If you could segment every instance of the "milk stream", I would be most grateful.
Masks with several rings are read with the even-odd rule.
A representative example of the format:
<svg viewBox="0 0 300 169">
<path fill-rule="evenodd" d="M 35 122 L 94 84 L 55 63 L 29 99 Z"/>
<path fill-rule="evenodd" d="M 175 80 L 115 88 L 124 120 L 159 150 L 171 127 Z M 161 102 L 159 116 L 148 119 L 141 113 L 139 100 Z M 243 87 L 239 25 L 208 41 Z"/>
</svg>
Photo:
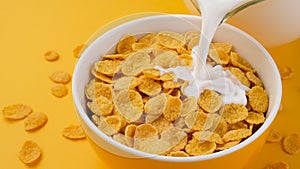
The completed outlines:
<svg viewBox="0 0 300 169">
<path fill-rule="evenodd" d="M 175 68 L 164 69 L 158 66 L 155 67 L 163 74 L 170 72 L 174 73 L 176 77 L 175 82 L 178 79 L 189 81 L 189 85 L 185 89 L 184 91 L 187 96 L 193 96 L 198 99 L 199 95 L 206 89 L 214 90 L 220 93 L 222 97 L 223 104 L 228 104 L 232 103 L 247 105 L 247 99 L 245 95 L 245 91 L 249 90 L 246 86 L 242 85 L 240 81 L 234 77 L 229 70 L 223 70 L 222 66 L 218 65 L 214 67 L 210 65 L 206 64 L 210 44 L 222 18 L 231 10 L 238 5 L 246 2 L 249 0 L 198 0 L 199 5 L 201 10 L 202 18 L 201 36 L 200 37 L 199 45 L 193 48 L 192 53 L 193 63 L 192 68 L 184 67 L 179 66 Z"/>
</svg>

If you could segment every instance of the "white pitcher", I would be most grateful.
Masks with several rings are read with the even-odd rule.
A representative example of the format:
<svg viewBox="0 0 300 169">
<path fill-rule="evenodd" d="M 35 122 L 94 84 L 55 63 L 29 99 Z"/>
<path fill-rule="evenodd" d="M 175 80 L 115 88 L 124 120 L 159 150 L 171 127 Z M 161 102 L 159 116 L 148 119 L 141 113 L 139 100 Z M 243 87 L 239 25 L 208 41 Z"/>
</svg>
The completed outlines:
<svg viewBox="0 0 300 169">
<path fill-rule="evenodd" d="M 243 30 L 248 33 L 255 38 L 265 46 L 270 47 L 281 45 L 300 38 L 300 0 L 266 0 L 251 7 L 249 7 L 240 12 L 228 20 L 227 22 Z M 197 9 L 199 9 L 197 6 L 197 0 L 184 0 L 186 4 L 193 14 L 200 14 Z"/>
</svg>

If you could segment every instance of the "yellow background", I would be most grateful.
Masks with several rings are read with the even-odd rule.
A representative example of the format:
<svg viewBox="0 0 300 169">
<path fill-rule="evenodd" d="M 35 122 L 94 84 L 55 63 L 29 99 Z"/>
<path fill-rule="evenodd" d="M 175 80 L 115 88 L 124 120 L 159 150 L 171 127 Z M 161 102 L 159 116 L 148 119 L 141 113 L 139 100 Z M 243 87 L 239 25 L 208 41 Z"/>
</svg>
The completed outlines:
<svg viewBox="0 0 300 169">
<path fill-rule="evenodd" d="M 71 84 L 67 85 L 69 93 L 66 97 L 59 99 L 52 96 L 50 90 L 53 84 L 48 78 L 49 74 L 57 70 L 64 70 L 72 74 L 77 59 L 73 58 L 72 51 L 75 46 L 85 42 L 93 33 L 106 24 L 116 19 L 130 14 L 142 12 L 181 13 L 185 14 L 189 13 L 182 0 L 88 0 L 84 1 L 76 0 L 53 0 L 49 1 L 37 0 L 14 0 L 2 1 L 0 7 L 0 75 L 1 79 L 0 96 L 0 109 L 11 104 L 20 103 L 28 104 L 33 107 L 34 111 L 41 111 L 46 113 L 49 119 L 47 124 L 42 128 L 34 132 L 25 132 L 22 121 L 8 121 L 0 115 L 0 169 L 12 169 L 27 168 L 24 164 L 19 161 L 17 155 L 24 141 L 28 139 L 36 141 L 43 150 L 43 156 L 39 164 L 35 168 L 52 168 L 63 169 L 96 168 L 109 169 L 116 165 L 120 169 L 123 164 L 115 165 L 108 164 L 105 156 L 99 158 L 86 140 L 76 141 L 66 140 L 61 134 L 62 129 L 69 124 L 78 124 L 71 93 Z M 279 47 L 268 49 L 279 66 L 291 66 L 296 71 L 291 79 L 283 81 L 283 111 L 279 112 L 273 126 L 285 136 L 293 132 L 300 133 L 299 115 L 300 77 L 300 39 Z M 265 144 L 262 151 L 247 168 L 256 169 L 263 168 L 267 163 L 282 160 L 288 162 L 291 169 L 300 168 L 300 154 L 291 156 L 283 152 L 279 143 Z M 57 62 L 46 62 L 43 55 L 48 50 L 56 50 L 61 56 Z M 228 165 L 232 165 L 235 161 L 228 161 Z"/>
</svg>

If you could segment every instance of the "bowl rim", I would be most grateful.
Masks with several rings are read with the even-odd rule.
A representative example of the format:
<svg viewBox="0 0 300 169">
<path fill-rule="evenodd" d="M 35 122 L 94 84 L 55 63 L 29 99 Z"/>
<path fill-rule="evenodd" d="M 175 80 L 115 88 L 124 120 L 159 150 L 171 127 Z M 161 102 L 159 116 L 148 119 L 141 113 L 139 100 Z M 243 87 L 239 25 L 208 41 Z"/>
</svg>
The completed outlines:
<svg viewBox="0 0 300 169">
<path fill-rule="evenodd" d="M 148 16 L 128 21 L 117 26 L 106 32 L 93 41 L 85 50 L 82 54 L 77 63 L 74 70 L 72 80 L 72 88 L 73 100 L 77 111 L 76 112 L 79 119 L 80 117 L 90 130 L 105 141 L 115 147 L 129 153 L 142 158 L 149 158 L 161 161 L 174 162 L 191 162 L 208 160 L 228 155 L 241 149 L 245 147 L 253 142 L 259 138 L 269 127 L 275 118 L 277 114 L 279 108 L 282 95 L 282 86 L 279 73 L 276 65 L 270 54 L 267 51 L 258 41 L 251 36 L 245 32 L 233 26 L 223 22 L 222 26 L 226 27 L 240 34 L 249 40 L 262 51 L 263 54 L 271 65 L 275 74 L 279 80 L 277 82 L 279 87 L 278 94 L 275 98 L 275 103 L 273 108 L 274 112 L 270 113 L 266 120 L 260 128 L 248 138 L 242 142 L 235 146 L 228 149 L 210 154 L 198 156 L 186 157 L 183 158 L 179 157 L 174 157 L 158 155 L 148 153 L 140 151 L 122 144 L 114 140 L 110 137 L 106 135 L 96 127 L 92 121 L 88 116 L 80 102 L 80 94 L 76 91 L 77 87 L 77 80 L 80 69 L 79 65 L 84 64 L 84 61 L 90 48 L 92 48 L 96 41 L 107 35 L 109 32 L 124 26 L 145 20 L 158 19 L 167 17 L 177 17 L 181 19 L 185 19 L 192 18 L 201 20 L 200 16 L 181 14 L 162 14 L 160 15 Z M 91 138 L 95 143 L 97 142 Z"/>
</svg>

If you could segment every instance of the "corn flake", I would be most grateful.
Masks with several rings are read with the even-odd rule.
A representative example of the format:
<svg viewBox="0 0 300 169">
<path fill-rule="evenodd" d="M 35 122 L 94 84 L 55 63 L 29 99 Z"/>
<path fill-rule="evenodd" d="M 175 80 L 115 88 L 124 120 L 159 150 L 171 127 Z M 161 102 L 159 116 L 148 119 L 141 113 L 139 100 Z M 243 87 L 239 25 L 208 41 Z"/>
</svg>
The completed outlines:
<svg viewBox="0 0 300 169">
<path fill-rule="evenodd" d="M 82 53 L 86 47 L 86 45 L 85 44 L 81 44 L 77 46 L 73 49 L 73 55 L 75 58 L 79 58 Z"/>
<path fill-rule="evenodd" d="M 228 54 L 230 53 L 233 47 L 233 45 L 229 43 L 219 42 L 214 42 L 216 43 L 212 43 L 213 48 L 219 50 L 220 50 Z"/>
<path fill-rule="evenodd" d="M 166 119 L 170 121 L 175 121 L 180 115 L 181 110 L 182 102 L 179 98 L 171 96 L 169 96 L 168 95 L 166 104 L 163 114 Z"/>
<path fill-rule="evenodd" d="M 264 122 L 265 121 L 265 117 L 263 113 L 258 113 L 251 111 L 253 112 L 249 112 L 247 118 L 245 120 L 247 123 L 252 124 L 260 124 Z"/>
<path fill-rule="evenodd" d="M 59 58 L 59 54 L 55 51 L 47 51 L 44 55 L 45 59 L 48 61 L 54 61 L 58 59 Z"/>
<path fill-rule="evenodd" d="M 300 136 L 298 134 L 294 133 L 293 133 L 291 134 L 290 134 L 283 139 L 283 142 L 282 146 L 286 153 L 291 154 L 291 155 L 298 154 L 300 151 Z"/>
<path fill-rule="evenodd" d="M 263 113 L 267 111 L 269 105 L 269 101 L 267 93 L 263 88 L 258 86 L 255 86 L 249 90 L 247 94 L 248 96 L 248 100 L 250 105 L 254 111 L 261 113 Z"/>
<path fill-rule="evenodd" d="M 192 96 L 190 97 L 188 97 L 183 100 L 181 111 L 181 116 L 185 116 L 190 113 L 196 111 L 198 107 L 196 98 Z"/>
<path fill-rule="evenodd" d="M 105 55 L 104 54 L 103 59 L 116 60 L 124 60 L 129 56 L 126 54 L 107 54 L 109 55 Z"/>
<path fill-rule="evenodd" d="M 180 87 L 180 83 L 172 81 L 167 81 L 163 82 L 163 85 L 162 85 L 164 89 L 170 89 L 179 88 Z"/>
<path fill-rule="evenodd" d="M 151 45 L 146 43 L 141 43 L 140 42 L 132 44 L 132 50 L 135 51 L 146 50 L 150 48 L 152 50 L 150 47 L 151 47 Z"/>
<path fill-rule="evenodd" d="M 193 138 L 194 138 L 200 141 L 201 142 L 208 141 L 210 142 L 214 142 L 218 144 L 223 144 L 224 142 L 222 138 L 219 134 L 209 131 L 202 131 L 198 132 L 194 132 L 193 134 Z"/>
<path fill-rule="evenodd" d="M 190 39 L 190 41 L 188 41 L 187 45 L 187 49 L 190 51 L 192 51 L 193 48 L 199 44 L 200 36 L 199 37 L 195 37 Z"/>
<path fill-rule="evenodd" d="M 246 119 L 248 115 L 248 111 L 246 107 L 244 105 L 236 104 L 225 104 L 221 111 L 221 114 L 228 123 L 232 124 L 237 122 L 242 121 Z"/>
<path fill-rule="evenodd" d="M 286 163 L 282 161 L 278 161 L 278 162 L 271 163 L 267 165 L 264 169 L 289 169 L 289 165 Z"/>
<path fill-rule="evenodd" d="M 242 72 L 239 68 L 231 67 L 229 68 L 231 69 L 229 69 L 232 74 L 244 85 L 248 87 L 250 87 L 250 83 L 244 72 Z"/>
<path fill-rule="evenodd" d="M 185 118 L 185 123 L 188 128 L 194 130 L 206 130 L 210 129 L 213 125 L 213 119 L 205 113 L 200 109 L 199 110 L 188 114 Z"/>
<path fill-rule="evenodd" d="M 232 52 L 231 51 L 230 60 L 231 58 L 231 63 L 235 66 L 245 71 L 248 71 L 255 72 L 255 71 L 249 63 L 241 57 L 238 53 Z"/>
<path fill-rule="evenodd" d="M 62 84 L 55 84 L 51 89 L 51 93 L 55 96 L 59 98 L 61 98 L 67 95 L 68 94 L 68 90 L 66 86 Z"/>
<path fill-rule="evenodd" d="M 116 60 L 102 60 L 104 61 L 100 61 L 96 62 L 94 66 L 95 66 L 95 70 L 100 73 L 108 76 L 115 76 L 113 75 L 119 71 L 119 66 L 121 62 L 122 61 Z"/>
<path fill-rule="evenodd" d="M 218 114 L 214 113 L 209 113 L 208 115 L 211 120 L 212 118 L 213 123 L 211 128 L 209 130 L 218 134 L 221 136 L 222 136 L 227 132 L 229 127 L 226 121 L 223 117 Z"/>
<path fill-rule="evenodd" d="M 138 42 L 141 43 L 147 44 L 152 46 L 153 45 L 157 43 L 158 43 L 158 38 L 157 33 L 151 33 L 147 34 L 139 39 Z"/>
<path fill-rule="evenodd" d="M 185 40 L 184 36 L 181 35 L 175 32 L 163 31 L 158 33 L 158 39 L 160 43 L 161 44 L 166 47 L 172 49 L 176 49 L 181 47 L 185 45 Z"/>
<path fill-rule="evenodd" d="M 280 75 L 282 80 L 285 80 L 291 78 L 294 73 L 294 69 L 292 67 L 286 66 L 284 67 L 280 67 L 279 70 Z"/>
<path fill-rule="evenodd" d="M 54 82 L 55 83 L 59 83 L 66 84 L 70 82 L 71 78 L 71 76 L 69 75 L 70 74 L 64 71 L 57 71 L 55 72 L 54 72 L 49 76 L 50 80 Z"/>
<path fill-rule="evenodd" d="M 113 135 L 119 132 L 122 126 L 122 121 L 120 117 L 116 115 L 111 115 L 113 116 L 104 117 L 100 117 L 98 123 L 98 128 L 104 133 L 109 136 Z"/>
<path fill-rule="evenodd" d="M 30 106 L 22 104 L 12 104 L 14 105 L 10 105 L 3 108 L 2 113 L 5 118 L 11 120 L 18 120 L 23 119 L 28 116 L 28 115 L 32 113 L 33 110 L 32 109 Z"/>
<path fill-rule="evenodd" d="M 230 60 L 230 56 L 228 54 L 221 50 L 217 49 L 210 49 L 209 52 L 209 57 L 218 64 L 226 65 L 228 64 Z"/>
<path fill-rule="evenodd" d="M 212 142 L 200 142 L 199 140 L 195 139 L 191 139 L 188 143 L 185 148 L 186 151 L 189 155 L 196 156 L 210 154 L 214 152 L 216 148 L 216 143 Z"/>
<path fill-rule="evenodd" d="M 117 46 L 117 52 L 120 54 L 124 54 L 131 53 L 133 51 L 132 48 L 132 43 L 133 45 L 136 41 L 136 37 L 131 35 L 126 35 L 122 37 Z"/>
<path fill-rule="evenodd" d="M 106 75 L 96 71 L 95 67 L 92 67 L 91 72 L 95 78 L 106 83 L 110 83 L 109 84 L 113 83 L 112 78 Z"/>
<path fill-rule="evenodd" d="M 145 94 L 149 96 L 153 96 L 159 93 L 160 93 L 160 92 L 162 88 L 159 82 L 157 82 L 154 80 L 150 78 L 143 77 L 139 79 L 141 80 L 139 85 L 138 86 L 139 91 L 140 91 Z"/>
<path fill-rule="evenodd" d="M 126 60 L 122 63 L 121 68 L 122 73 L 125 75 L 130 76 L 134 75 L 144 69 L 148 67 L 149 67 L 150 61 L 150 57 L 146 52 L 140 51 L 138 52 L 136 52 L 129 55 Z"/>
<path fill-rule="evenodd" d="M 86 136 L 82 128 L 78 125 L 70 125 L 66 127 L 65 127 L 62 132 L 62 135 L 68 139 L 75 140 L 85 139 L 86 137 Z"/>
<path fill-rule="evenodd" d="M 239 144 L 240 142 L 240 140 L 236 140 L 238 141 L 232 141 L 224 143 L 226 144 L 217 145 L 216 150 L 220 151 L 228 149 L 234 146 Z"/>
<path fill-rule="evenodd" d="M 198 102 L 201 108 L 207 112 L 212 113 L 214 113 L 218 111 L 222 105 L 222 98 L 219 94 L 212 90 L 207 90 L 206 88 L 201 94 L 198 100 Z"/>
<path fill-rule="evenodd" d="M 91 100 L 95 99 L 95 81 L 97 80 L 93 79 L 92 80 L 91 79 L 87 85 L 86 85 L 84 90 L 85 94 L 85 95 L 87 98 L 87 99 Z"/>
<path fill-rule="evenodd" d="M 252 134 L 252 131 L 249 129 L 237 129 L 235 130 L 231 130 L 226 133 L 223 135 L 223 139 L 225 142 L 234 141 L 246 138 Z"/>
<path fill-rule="evenodd" d="M 22 147 L 20 151 L 18 156 L 19 158 L 24 164 L 32 166 L 32 165 L 36 165 L 39 162 L 42 155 L 42 151 L 38 144 L 33 141 L 29 140 L 27 142 L 26 140 Z"/>
<path fill-rule="evenodd" d="M 140 119 L 142 115 L 143 111 L 143 101 L 141 95 L 137 92 L 132 90 L 126 91 L 128 90 L 123 90 L 114 97 L 114 100 L 115 106 L 118 112 L 126 118 L 126 121 L 130 122 L 134 122 Z"/>
<path fill-rule="evenodd" d="M 253 86 L 258 86 L 263 87 L 264 86 L 262 80 L 261 82 L 261 78 L 260 80 L 253 72 L 248 72 L 247 71 L 246 76 L 250 82 L 251 82 L 255 85 Z"/>
<path fill-rule="evenodd" d="M 173 127 L 173 126 L 172 122 L 171 122 L 165 118 L 163 117 L 165 116 L 161 116 L 159 117 L 151 123 L 157 130 L 159 134 L 160 134 L 165 131 L 172 127 Z"/>
<path fill-rule="evenodd" d="M 151 114 L 160 115 L 164 112 L 165 108 L 166 108 L 167 98 L 166 94 L 161 94 L 159 95 L 158 95 L 149 99 L 146 103 L 145 106 L 145 113 Z"/>
<path fill-rule="evenodd" d="M 106 99 L 112 100 L 112 85 L 103 83 L 101 82 L 96 82 L 95 81 L 94 86 L 95 97 L 99 97 L 102 96 L 108 98 Z"/>
<path fill-rule="evenodd" d="M 167 155 L 167 156 L 178 157 L 187 157 L 190 155 L 188 154 L 184 151 L 173 151 L 168 154 Z"/>
<path fill-rule="evenodd" d="M 34 112 L 30 114 L 24 121 L 24 127 L 26 131 L 31 131 L 36 130 L 42 127 L 47 123 L 48 119 L 46 114 L 41 112 Z"/>
<path fill-rule="evenodd" d="M 180 66 L 184 66 L 185 65 L 184 61 L 181 61 L 177 54 L 169 51 L 166 51 L 158 55 L 154 58 L 152 62 L 155 66 L 159 66 L 164 68 L 168 68 Z"/>
<path fill-rule="evenodd" d="M 281 135 L 277 130 L 273 129 L 272 129 L 268 135 L 266 139 L 267 142 L 272 143 L 280 142 L 282 140 L 282 136 Z"/>
</svg>

